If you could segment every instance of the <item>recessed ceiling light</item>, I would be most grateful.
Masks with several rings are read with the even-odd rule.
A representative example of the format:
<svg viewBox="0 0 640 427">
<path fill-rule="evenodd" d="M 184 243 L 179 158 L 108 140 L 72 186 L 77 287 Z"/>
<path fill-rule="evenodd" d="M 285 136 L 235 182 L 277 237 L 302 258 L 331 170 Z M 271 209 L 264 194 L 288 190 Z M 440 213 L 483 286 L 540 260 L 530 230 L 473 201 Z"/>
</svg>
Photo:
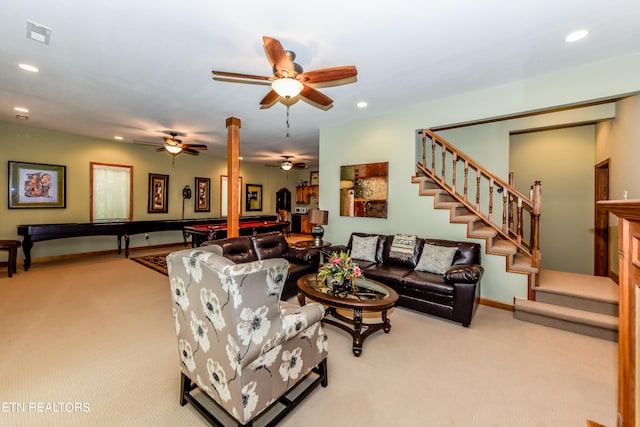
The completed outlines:
<svg viewBox="0 0 640 427">
<path fill-rule="evenodd" d="M 575 42 L 584 38 L 589 34 L 589 30 L 581 29 L 583 30 L 578 30 L 573 32 L 566 36 L 565 41 L 569 43 Z"/>
<path fill-rule="evenodd" d="M 358 108 L 366 108 L 368 106 L 367 102 L 361 101 L 362 102 L 358 102 L 357 105 Z"/>
<path fill-rule="evenodd" d="M 28 108 L 20 107 L 14 107 L 14 110 L 20 112 L 27 113 L 29 112 Z"/>
<path fill-rule="evenodd" d="M 114 139 L 119 140 L 123 140 L 124 138 L 120 136 L 114 136 Z"/>
<path fill-rule="evenodd" d="M 23 69 L 23 70 L 36 73 L 40 70 L 36 67 L 32 65 L 23 63 L 19 63 L 21 64 L 18 64 L 19 68 Z"/>
</svg>

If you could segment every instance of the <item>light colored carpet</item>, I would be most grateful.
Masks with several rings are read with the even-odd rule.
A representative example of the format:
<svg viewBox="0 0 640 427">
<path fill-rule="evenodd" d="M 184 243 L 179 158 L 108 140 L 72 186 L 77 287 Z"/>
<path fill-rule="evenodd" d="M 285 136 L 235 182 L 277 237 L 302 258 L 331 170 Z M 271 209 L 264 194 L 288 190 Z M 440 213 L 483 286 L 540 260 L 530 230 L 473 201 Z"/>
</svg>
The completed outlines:
<svg viewBox="0 0 640 427">
<path fill-rule="evenodd" d="M 326 325 L 329 338 L 329 387 L 317 389 L 283 421 L 282 426 L 570 426 L 583 427 L 588 419 L 613 427 L 616 413 L 617 347 L 615 343 L 515 320 L 509 312 L 481 305 L 469 328 L 404 309 L 394 309 L 390 316 L 392 327 L 390 334 L 377 333 L 366 339 L 360 359 L 351 354 L 351 338 L 340 330 Z M 178 402 L 179 380 L 178 350 L 172 321 L 168 277 L 116 254 L 47 263 L 35 263 L 27 273 L 21 269 L 12 279 L 0 277 L 0 329 L 3 338 L 0 353 L 0 426 L 194 426 L 207 425 L 191 406 L 181 407 Z"/>
</svg>

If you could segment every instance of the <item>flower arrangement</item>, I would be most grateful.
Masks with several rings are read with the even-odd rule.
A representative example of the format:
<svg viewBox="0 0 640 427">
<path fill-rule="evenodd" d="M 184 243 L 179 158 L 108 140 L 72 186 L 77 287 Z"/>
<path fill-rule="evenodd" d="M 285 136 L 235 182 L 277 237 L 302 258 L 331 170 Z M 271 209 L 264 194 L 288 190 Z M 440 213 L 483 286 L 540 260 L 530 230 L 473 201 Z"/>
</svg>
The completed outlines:
<svg viewBox="0 0 640 427">
<path fill-rule="evenodd" d="M 333 252 L 327 261 L 319 270 L 317 275 L 320 280 L 325 280 L 330 281 L 330 279 L 341 285 L 351 288 L 352 292 L 354 289 L 352 283 L 354 279 L 362 276 L 362 272 L 357 263 L 353 261 L 348 252 L 341 252 L 338 254 L 337 252 Z"/>
</svg>

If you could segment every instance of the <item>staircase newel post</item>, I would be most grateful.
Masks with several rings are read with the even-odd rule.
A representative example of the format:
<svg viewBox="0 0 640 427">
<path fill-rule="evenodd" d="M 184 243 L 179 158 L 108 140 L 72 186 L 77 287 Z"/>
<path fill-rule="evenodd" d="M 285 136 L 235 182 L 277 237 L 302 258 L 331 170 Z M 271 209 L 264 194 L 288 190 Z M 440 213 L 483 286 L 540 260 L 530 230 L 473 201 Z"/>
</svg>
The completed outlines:
<svg viewBox="0 0 640 427">
<path fill-rule="evenodd" d="M 539 269 L 541 258 L 539 244 L 539 222 L 541 211 L 541 182 L 536 180 L 532 188 L 532 196 L 533 206 L 531 218 L 531 238 L 532 260 L 532 266 Z"/>
</svg>

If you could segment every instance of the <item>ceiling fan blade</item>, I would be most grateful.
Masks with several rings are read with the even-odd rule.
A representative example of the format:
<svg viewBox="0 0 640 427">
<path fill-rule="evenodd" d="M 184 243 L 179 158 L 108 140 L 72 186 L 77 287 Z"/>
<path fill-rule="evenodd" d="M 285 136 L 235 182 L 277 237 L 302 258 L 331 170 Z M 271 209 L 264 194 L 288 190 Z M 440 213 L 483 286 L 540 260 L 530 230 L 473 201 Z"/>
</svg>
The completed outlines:
<svg viewBox="0 0 640 427">
<path fill-rule="evenodd" d="M 165 146 L 161 147 L 160 147 L 155 150 L 155 151 L 159 152 L 166 151 L 164 147 Z"/>
<path fill-rule="evenodd" d="M 316 70 L 303 73 L 298 76 L 298 79 L 306 83 L 319 83 L 335 81 L 339 80 L 350 79 L 357 76 L 357 70 L 355 66 L 343 66 L 339 67 L 335 67 Z"/>
<path fill-rule="evenodd" d="M 313 103 L 318 104 L 324 107 L 330 106 L 333 102 L 333 100 L 319 91 L 305 84 L 300 96 L 305 98 Z"/>
<path fill-rule="evenodd" d="M 236 79 L 217 77 L 213 77 L 213 80 L 218 81 L 234 83 L 251 84 L 255 85 L 259 85 L 270 86 L 271 82 L 266 81 L 246 80 Z"/>
<path fill-rule="evenodd" d="M 212 69 L 212 74 L 218 76 L 230 77 L 246 79 L 259 80 L 265 80 L 269 81 L 275 79 L 272 77 L 246 74 L 213 70 Z"/>
<path fill-rule="evenodd" d="M 279 40 L 267 36 L 263 36 L 263 43 L 266 55 L 270 63 L 275 69 L 277 77 L 284 77 L 288 76 L 291 77 L 295 75 L 295 71 L 294 64 L 290 57 L 286 53 Z M 286 73 L 282 74 L 284 70 Z"/>
<path fill-rule="evenodd" d="M 180 146 L 184 149 L 188 148 L 198 150 L 207 150 L 208 148 L 208 146 L 204 144 L 181 144 Z"/>
<path fill-rule="evenodd" d="M 272 88 L 267 94 L 260 102 L 261 108 L 266 108 L 270 107 L 278 100 L 279 96 Z"/>
<path fill-rule="evenodd" d="M 142 145 L 153 146 L 159 147 L 163 145 L 162 143 L 146 141 L 139 140 L 135 140 L 131 142 L 138 145 Z"/>
<path fill-rule="evenodd" d="M 189 148 L 183 148 L 182 151 L 183 152 L 187 154 L 194 155 L 198 155 L 200 154 L 199 151 Z"/>
</svg>

